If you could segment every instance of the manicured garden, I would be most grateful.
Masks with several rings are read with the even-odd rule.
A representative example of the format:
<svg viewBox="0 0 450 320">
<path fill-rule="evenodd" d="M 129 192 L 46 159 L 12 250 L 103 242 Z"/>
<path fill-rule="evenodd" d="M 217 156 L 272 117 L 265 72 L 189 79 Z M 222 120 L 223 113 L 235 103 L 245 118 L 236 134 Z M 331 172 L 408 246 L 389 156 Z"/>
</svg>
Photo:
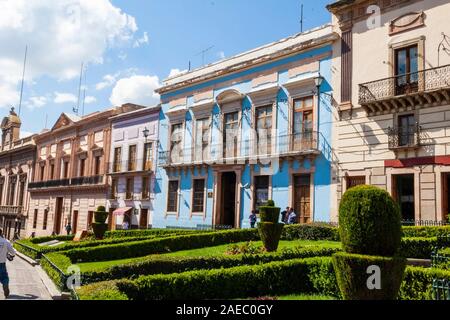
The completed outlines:
<svg viewBox="0 0 450 320">
<path fill-rule="evenodd" d="M 450 234 L 450 227 L 401 227 L 395 223 L 395 206 L 388 210 L 386 205 L 347 208 L 347 212 L 364 213 L 368 220 L 352 220 L 351 237 L 341 229 L 348 224 L 340 222 L 341 230 L 326 224 L 295 225 L 283 226 L 278 223 L 279 209 L 269 202 L 261 214 L 262 221 L 258 229 L 218 231 L 173 230 L 165 229 L 137 230 L 108 232 L 75 243 L 71 237 L 43 238 L 18 241 L 15 246 L 18 250 L 34 259 L 39 259 L 43 268 L 58 287 L 65 291 L 70 266 L 80 267 L 82 287 L 76 290 L 75 297 L 86 300 L 121 299 L 142 300 L 165 299 L 243 299 L 263 297 L 272 297 L 276 299 L 343 299 L 341 273 L 336 273 L 336 264 L 331 257 L 341 257 L 341 268 L 348 270 L 345 265 L 358 265 L 372 263 L 386 265 L 384 272 L 390 273 L 390 261 L 405 261 L 405 258 L 430 259 L 436 248 L 442 248 L 446 246 L 444 235 Z M 450 255 L 446 249 L 439 252 L 439 262 L 434 263 L 435 268 L 406 267 L 404 273 L 399 269 L 396 278 L 400 287 L 398 297 L 405 300 L 432 299 L 432 284 L 434 279 L 450 279 L 449 262 L 441 257 Z M 390 224 L 391 231 L 387 230 L 386 224 L 371 223 L 373 218 L 394 219 Z M 51 240 L 65 242 L 55 246 L 42 245 Z M 381 255 L 391 255 L 394 259 L 377 257 Z"/>
</svg>

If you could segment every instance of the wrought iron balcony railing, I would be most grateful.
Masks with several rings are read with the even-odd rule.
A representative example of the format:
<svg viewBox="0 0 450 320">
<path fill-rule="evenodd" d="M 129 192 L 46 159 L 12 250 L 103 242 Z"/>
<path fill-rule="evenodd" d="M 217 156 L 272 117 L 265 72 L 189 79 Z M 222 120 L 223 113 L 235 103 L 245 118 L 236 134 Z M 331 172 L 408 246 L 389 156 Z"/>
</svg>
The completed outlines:
<svg viewBox="0 0 450 320">
<path fill-rule="evenodd" d="M 70 183 L 71 186 L 75 186 L 92 185 L 103 184 L 104 178 L 104 176 L 100 175 L 96 175 L 98 176 L 84 177 L 71 178 Z"/>
<path fill-rule="evenodd" d="M 226 146 L 222 144 L 213 144 L 206 147 L 202 146 L 179 149 L 180 150 L 164 151 L 159 153 L 159 166 L 166 166 L 191 165 L 218 163 L 236 160 L 247 160 L 261 158 L 276 157 L 293 156 L 306 153 L 318 153 L 318 147 L 319 137 L 318 133 L 313 131 L 287 135 L 265 139 L 244 139 L 236 143 L 232 143 Z"/>
<path fill-rule="evenodd" d="M 151 171 L 153 170 L 153 163 L 154 162 L 143 159 L 138 159 L 134 161 L 126 161 L 110 162 L 108 165 L 109 171 L 107 171 L 111 174 L 114 174 L 130 172 Z"/>
<path fill-rule="evenodd" d="M 29 183 L 28 188 L 31 190 L 51 188 L 62 187 L 74 186 L 97 185 L 104 183 L 104 176 L 100 175 L 95 176 L 87 177 L 78 177 L 69 179 L 53 180 L 44 181 L 36 182 Z"/>
<path fill-rule="evenodd" d="M 2 206 L 4 205 L 0 206 L 0 214 L 5 215 L 17 216 L 22 214 L 23 207 L 21 206 Z"/>
<path fill-rule="evenodd" d="M 416 123 L 415 125 L 403 127 L 396 127 L 388 129 L 388 139 L 389 149 L 410 148 L 418 148 L 421 144 L 421 129 L 420 125 Z"/>
<path fill-rule="evenodd" d="M 450 94 L 448 90 L 450 87 L 450 65 L 444 66 L 396 76 L 365 83 L 359 85 L 359 104 L 363 106 L 369 106 L 371 111 L 382 111 L 402 107 L 413 107 L 416 105 L 433 105 L 437 103 L 450 102 Z M 402 97 L 408 97 L 398 103 L 389 101 L 395 98 L 400 98 Z"/>
<path fill-rule="evenodd" d="M 59 180 L 50 180 L 46 181 L 34 182 L 29 183 L 28 188 L 29 189 L 31 190 L 36 189 L 50 188 L 55 187 L 60 187 L 69 186 L 70 184 L 70 179 L 61 179 Z"/>
</svg>

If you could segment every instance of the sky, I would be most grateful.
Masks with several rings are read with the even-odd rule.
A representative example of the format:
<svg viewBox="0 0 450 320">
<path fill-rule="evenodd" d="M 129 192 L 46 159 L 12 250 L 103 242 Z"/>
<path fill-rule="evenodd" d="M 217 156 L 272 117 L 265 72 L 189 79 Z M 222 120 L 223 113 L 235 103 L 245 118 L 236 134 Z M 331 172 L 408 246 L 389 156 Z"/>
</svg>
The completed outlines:
<svg viewBox="0 0 450 320">
<path fill-rule="evenodd" d="M 190 61 L 193 68 L 217 61 L 300 32 L 300 4 L 304 4 L 304 31 L 329 22 L 331 18 L 325 7 L 332 0 L 111 0 L 0 0 L 0 117 L 6 116 L 12 105 L 18 113 L 22 74 L 25 52 L 27 46 L 27 63 L 20 115 L 22 122 L 22 134 L 38 133 L 46 127 L 51 128 L 62 112 L 74 113 L 73 108 L 79 105 L 78 112 L 82 116 L 84 99 L 84 114 L 102 110 L 128 102 L 152 106 L 159 102 L 159 97 L 154 91 L 164 79 L 188 68 Z M 80 72 L 83 64 L 83 75 L 79 104 Z M 200 54 L 204 49 L 210 49 L 204 54 Z"/>
</svg>

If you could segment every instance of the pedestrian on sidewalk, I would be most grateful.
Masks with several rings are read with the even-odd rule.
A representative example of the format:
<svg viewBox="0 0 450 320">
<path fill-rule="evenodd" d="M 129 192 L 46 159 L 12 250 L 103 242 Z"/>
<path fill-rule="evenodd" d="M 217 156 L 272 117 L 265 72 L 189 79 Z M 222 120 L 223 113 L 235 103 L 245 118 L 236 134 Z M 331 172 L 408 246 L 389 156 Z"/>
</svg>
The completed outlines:
<svg viewBox="0 0 450 320">
<path fill-rule="evenodd" d="M 256 210 L 252 210 L 250 216 L 249 215 L 250 224 L 252 229 L 255 228 L 256 222 L 257 224 L 257 213 L 256 215 L 257 211 Z"/>
<path fill-rule="evenodd" d="M 71 224 L 72 223 L 68 222 L 65 228 L 68 236 L 69 234 L 70 236 L 72 229 Z"/>
<path fill-rule="evenodd" d="M 6 267 L 6 260 L 12 261 L 16 253 L 13 247 L 9 241 L 3 237 L 3 231 L 4 230 L 0 229 L 0 283 L 2 284 L 5 298 L 8 298 L 10 293 L 9 286 L 9 278 Z"/>
</svg>

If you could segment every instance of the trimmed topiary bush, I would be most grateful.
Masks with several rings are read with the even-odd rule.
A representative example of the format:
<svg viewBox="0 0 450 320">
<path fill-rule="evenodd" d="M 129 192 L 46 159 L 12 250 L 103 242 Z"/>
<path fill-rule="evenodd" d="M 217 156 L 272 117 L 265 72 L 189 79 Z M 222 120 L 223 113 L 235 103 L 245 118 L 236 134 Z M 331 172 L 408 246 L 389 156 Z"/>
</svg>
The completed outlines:
<svg viewBox="0 0 450 320">
<path fill-rule="evenodd" d="M 99 206 L 95 212 L 94 211 L 95 222 L 98 223 L 105 223 L 107 219 L 109 214 L 103 206 Z"/>
<path fill-rule="evenodd" d="M 336 273 L 337 281 L 343 297 L 347 300 L 393 300 L 397 298 L 406 265 L 406 259 L 402 257 L 396 257 L 400 247 L 402 234 L 400 209 L 390 195 L 384 190 L 371 186 L 361 186 L 352 188 L 345 193 L 341 201 L 339 212 L 339 231 L 344 251 L 333 256 L 333 263 Z"/>
<path fill-rule="evenodd" d="M 95 221 L 96 222 L 92 223 L 92 228 L 96 239 L 103 239 L 104 236 L 107 230 L 108 226 L 105 222 L 109 215 L 104 206 L 99 206 L 95 212 L 94 211 Z"/>
<path fill-rule="evenodd" d="M 358 186 L 347 191 L 342 198 L 339 210 L 339 231 L 344 250 L 349 253 L 373 255 L 386 256 L 393 256 L 399 247 L 402 235 L 400 210 L 398 205 L 386 191 L 372 186 Z"/>
<path fill-rule="evenodd" d="M 260 206 L 260 217 L 261 221 L 258 225 L 258 231 L 265 248 L 268 252 L 272 252 L 277 251 L 280 238 L 283 230 L 284 224 L 278 222 L 280 215 L 280 208 L 276 207 L 273 201 L 269 200 L 267 206 Z"/>
<path fill-rule="evenodd" d="M 280 223 L 263 222 L 258 225 L 258 227 L 261 239 L 267 252 L 273 252 L 277 251 L 282 231 L 284 225 Z"/>
<path fill-rule="evenodd" d="M 343 253 L 338 253 L 333 256 L 333 263 L 335 267 L 340 272 L 336 272 L 336 276 L 338 284 L 341 290 L 342 295 L 345 300 L 396 300 L 403 278 L 403 274 L 406 266 L 406 260 L 403 258 L 395 257 L 391 258 L 387 257 L 381 257 Z M 380 278 L 381 284 L 380 289 L 369 289 L 368 283 L 370 275 L 367 271 L 370 266 L 375 266 L 380 268 Z"/>
</svg>

